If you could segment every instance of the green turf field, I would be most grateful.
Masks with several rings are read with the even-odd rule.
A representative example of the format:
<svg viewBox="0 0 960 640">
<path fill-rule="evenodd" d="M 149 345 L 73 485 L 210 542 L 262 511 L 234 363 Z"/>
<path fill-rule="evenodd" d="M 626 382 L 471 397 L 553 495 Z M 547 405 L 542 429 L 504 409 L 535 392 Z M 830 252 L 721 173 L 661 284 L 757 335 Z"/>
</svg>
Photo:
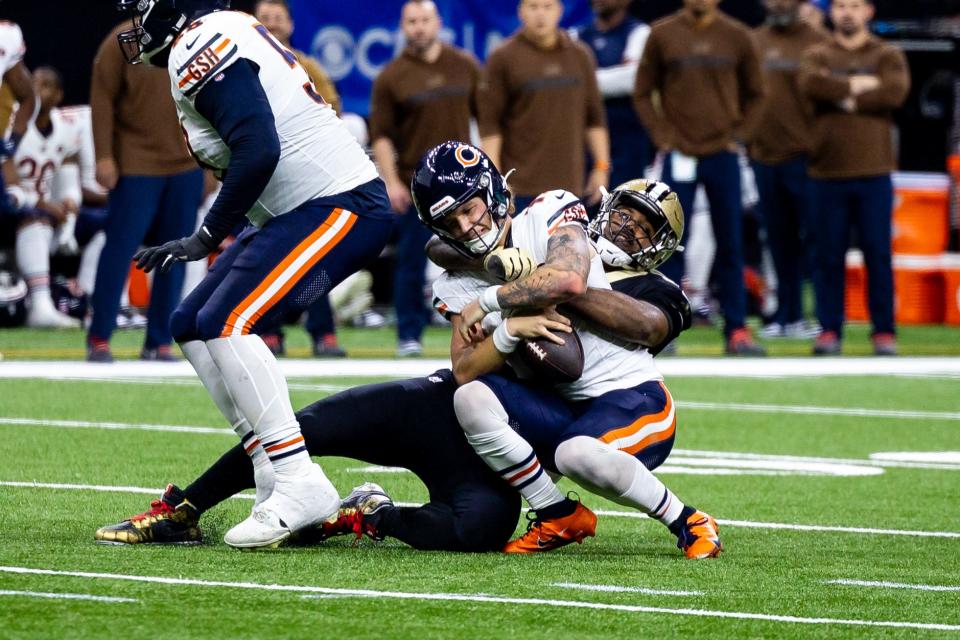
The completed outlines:
<svg viewBox="0 0 960 640">
<path fill-rule="evenodd" d="M 223 532 L 248 514 L 250 500 L 233 499 L 211 511 L 202 522 L 207 544 L 185 548 L 98 546 L 91 541 L 94 529 L 146 509 L 156 494 L 136 493 L 137 488 L 160 490 L 170 480 L 184 486 L 235 441 L 232 434 L 143 430 L 143 425 L 226 427 L 198 382 L 139 384 L 97 381 L 0 380 L 0 428 L 4 441 L 0 475 L 0 638 L 205 637 L 457 638 L 892 637 L 918 639 L 960 636 L 960 397 L 957 378 L 863 377 L 810 379 L 741 379 L 677 378 L 667 381 L 680 408 L 676 448 L 661 477 L 680 497 L 718 517 L 726 551 L 717 561 L 687 562 L 659 523 L 633 517 L 624 508 L 585 494 L 585 503 L 602 512 L 596 539 L 536 558 L 416 552 L 395 542 L 363 542 L 355 549 L 343 538 L 316 547 L 241 554 L 222 543 Z M 327 459 L 322 462 L 342 494 L 368 478 L 384 485 L 398 501 L 423 501 L 423 489 L 410 474 L 365 471 L 357 460 Z M 297 380 L 294 406 L 307 404 L 336 388 L 363 380 Z M 937 464 L 879 463 L 871 455 L 886 452 L 955 452 Z M 927 589 L 835 583 L 831 581 L 898 583 Z M 0 331 L 0 350 L 18 345 L 14 334 Z M 772 405 L 761 412 L 737 410 L 737 404 Z M 118 601 L 66 599 L 64 594 L 122 599 Z M 789 407 L 822 407 L 818 414 L 791 413 Z"/>
<path fill-rule="evenodd" d="M 85 335 L 81 330 L 60 330 L 2 329 L 0 333 L 0 352 L 7 360 L 42 359 L 83 359 Z M 907 326 L 897 328 L 900 355 L 926 356 L 960 355 L 960 327 L 936 326 Z M 393 357 L 396 346 L 395 327 L 386 327 L 379 329 L 342 328 L 338 330 L 339 342 L 348 350 L 350 357 Z M 722 333 L 716 328 L 696 327 L 685 332 L 678 341 L 678 355 L 706 357 L 723 355 Z M 138 357 L 143 341 L 143 330 L 115 332 L 112 342 L 113 354 L 119 359 L 129 359 Z M 872 355 L 872 348 L 869 339 L 869 327 L 864 324 L 849 324 L 843 352 L 847 355 Z M 767 347 L 770 356 L 806 356 L 810 354 L 812 340 L 777 339 L 760 341 Z M 437 358 L 446 357 L 449 352 L 449 330 L 445 328 L 428 328 L 424 336 L 424 356 Z M 302 327 L 287 327 L 286 340 L 288 356 L 302 358 L 311 356 L 309 338 Z"/>
</svg>

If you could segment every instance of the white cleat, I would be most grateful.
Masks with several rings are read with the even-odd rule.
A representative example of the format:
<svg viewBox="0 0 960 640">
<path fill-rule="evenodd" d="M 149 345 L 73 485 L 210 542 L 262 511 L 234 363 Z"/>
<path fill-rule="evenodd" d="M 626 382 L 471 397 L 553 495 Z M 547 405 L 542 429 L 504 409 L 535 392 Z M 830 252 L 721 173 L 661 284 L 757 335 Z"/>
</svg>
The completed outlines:
<svg viewBox="0 0 960 640">
<path fill-rule="evenodd" d="M 253 509 L 251 516 L 228 531 L 224 539 L 228 545 L 241 549 L 276 548 L 293 533 L 336 517 L 339 511 L 340 499 L 336 490 L 327 478 L 318 464 L 310 463 L 304 474 L 291 477 L 284 474 L 276 474 L 274 487 L 270 497 Z"/>
<path fill-rule="evenodd" d="M 57 310 L 52 304 L 47 305 L 45 304 L 36 304 L 32 305 L 28 312 L 26 322 L 28 327 L 35 328 L 77 328 L 81 326 L 80 321 Z"/>
</svg>

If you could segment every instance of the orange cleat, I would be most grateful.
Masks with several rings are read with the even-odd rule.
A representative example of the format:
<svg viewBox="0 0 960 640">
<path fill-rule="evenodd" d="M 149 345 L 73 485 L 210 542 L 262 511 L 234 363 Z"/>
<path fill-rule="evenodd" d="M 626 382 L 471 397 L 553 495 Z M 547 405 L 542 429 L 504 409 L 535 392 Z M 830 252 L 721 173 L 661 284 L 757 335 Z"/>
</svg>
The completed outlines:
<svg viewBox="0 0 960 640">
<path fill-rule="evenodd" d="M 701 511 L 695 511 L 687 520 L 678 537 L 677 547 L 682 549 L 688 559 L 703 559 L 717 557 L 723 549 L 719 536 L 717 523 L 713 517 Z"/>
<path fill-rule="evenodd" d="M 597 516 L 589 509 L 578 502 L 575 511 L 568 516 L 551 520 L 544 520 L 534 519 L 530 521 L 527 532 L 518 538 L 507 543 L 503 550 L 506 553 L 514 553 L 521 554 L 545 552 L 560 548 L 574 542 L 581 543 L 584 538 L 595 536 Z"/>
</svg>

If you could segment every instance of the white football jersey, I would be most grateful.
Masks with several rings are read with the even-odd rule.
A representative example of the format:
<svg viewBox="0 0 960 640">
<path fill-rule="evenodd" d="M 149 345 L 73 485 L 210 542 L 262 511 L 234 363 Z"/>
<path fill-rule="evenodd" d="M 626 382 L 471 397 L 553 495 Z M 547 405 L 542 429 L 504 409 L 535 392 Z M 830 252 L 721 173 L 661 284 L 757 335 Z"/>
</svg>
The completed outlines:
<svg viewBox="0 0 960 640">
<path fill-rule="evenodd" d="M 661 380 L 662 376 L 656 368 L 651 353 L 638 345 L 621 344 L 601 336 L 601 330 L 576 317 L 570 318 L 579 336 L 584 350 L 584 368 L 580 379 L 572 383 L 556 385 L 556 390 L 565 398 L 573 401 L 594 398 L 613 390 L 631 388 L 650 380 Z M 510 230 L 511 245 L 527 250 L 538 264 L 545 263 L 549 238 L 558 229 L 569 224 L 586 225 L 587 214 L 580 200 L 569 192 L 559 190 L 543 193 L 529 207 L 513 218 Z M 447 272 L 434 282 L 434 305 L 441 314 L 459 314 L 466 305 L 477 297 L 494 282 L 488 274 L 471 272 L 455 273 Z M 593 288 L 610 289 L 602 261 L 594 254 L 587 284 Z"/>
<path fill-rule="evenodd" d="M 15 23 L 7 21 L 0 21 L 0 77 L 22 60 L 26 51 L 25 45 L 20 27 Z"/>
<path fill-rule="evenodd" d="M 19 186 L 26 193 L 36 197 L 50 199 L 54 176 L 68 158 L 79 156 L 82 144 L 82 135 L 83 131 L 81 121 L 74 114 L 55 108 L 50 113 L 52 128 L 49 136 L 44 136 L 37 128 L 34 119 L 30 122 L 14 156 L 13 161 L 20 179 Z"/>
<path fill-rule="evenodd" d="M 313 199 L 344 193 L 378 177 L 376 167 L 330 107 L 316 92 L 309 78 L 292 53 L 283 47 L 253 16 L 239 11 L 219 11 L 201 17 L 184 30 L 172 46 L 168 66 L 176 108 L 190 149 L 201 163 L 219 171 L 228 169 L 231 151 L 210 123 L 197 112 L 193 101 L 207 82 L 216 82 L 224 70 L 245 57 L 259 67 L 259 78 L 272 110 L 281 147 L 280 160 L 269 182 L 247 217 L 258 226 Z"/>
</svg>

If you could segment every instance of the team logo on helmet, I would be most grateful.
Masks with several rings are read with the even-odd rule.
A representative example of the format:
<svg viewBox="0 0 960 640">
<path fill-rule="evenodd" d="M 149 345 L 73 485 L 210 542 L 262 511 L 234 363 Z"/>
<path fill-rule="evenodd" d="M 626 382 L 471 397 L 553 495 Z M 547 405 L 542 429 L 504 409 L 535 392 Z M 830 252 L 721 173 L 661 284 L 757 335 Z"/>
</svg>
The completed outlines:
<svg viewBox="0 0 960 640">
<path fill-rule="evenodd" d="M 465 169 L 473 166 L 479 164 L 481 158 L 475 147 L 463 144 L 457 147 L 454 154 L 456 159 Z"/>
</svg>

